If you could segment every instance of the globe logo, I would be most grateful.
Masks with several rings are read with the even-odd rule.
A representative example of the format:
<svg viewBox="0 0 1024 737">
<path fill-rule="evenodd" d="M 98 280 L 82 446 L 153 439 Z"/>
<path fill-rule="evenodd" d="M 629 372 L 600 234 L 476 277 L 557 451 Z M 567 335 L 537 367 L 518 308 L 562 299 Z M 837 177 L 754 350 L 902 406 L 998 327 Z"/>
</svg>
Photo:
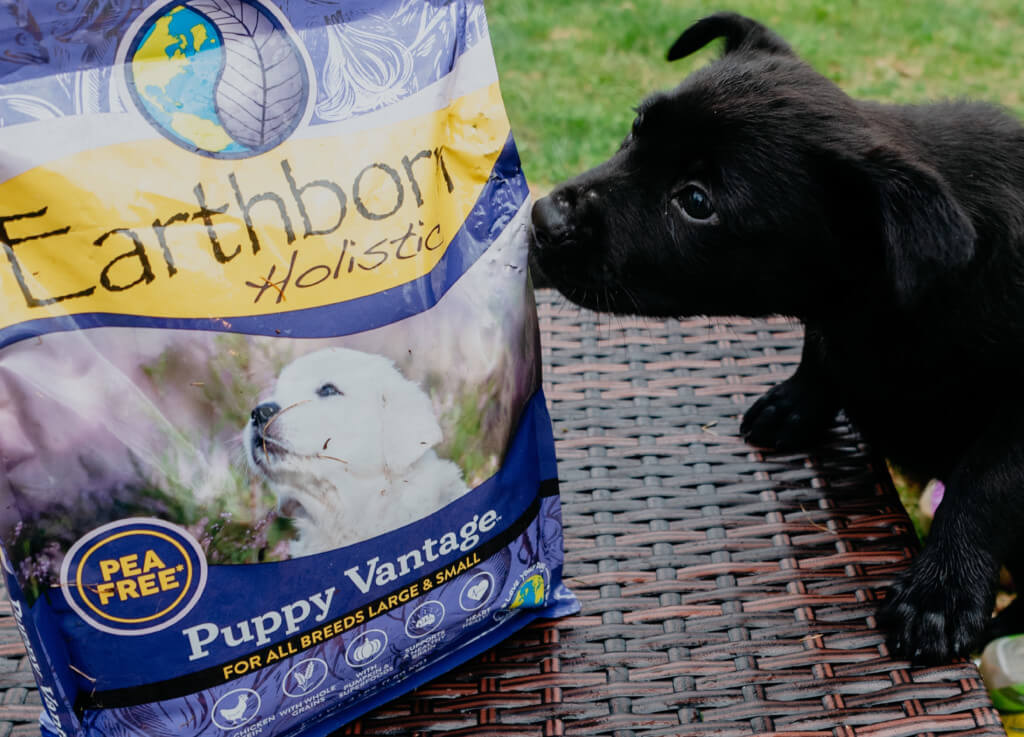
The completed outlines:
<svg viewBox="0 0 1024 737">
<path fill-rule="evenodd" d="M 214 158 L 230 159 L 251 157 L 267 151 L 289 138 L 304 117 L 310 97 L 310 75 L 296 39 L 267 4 L 248 0 L 182 0 L 155 5 L 143 18 L 123 55 L 127 91 L 141 113 L 169 140 L 190 151 Z"/>
<path fill-rule="evenodd" d="M 510 608 L 514 609 L 522 607 L 539 607 L 543 605 L 545 600 L 545 582 L 543 576 L 539 574 L 534 574 L 527 579 L 518 589 L 511 604 Z"/>
</svg>

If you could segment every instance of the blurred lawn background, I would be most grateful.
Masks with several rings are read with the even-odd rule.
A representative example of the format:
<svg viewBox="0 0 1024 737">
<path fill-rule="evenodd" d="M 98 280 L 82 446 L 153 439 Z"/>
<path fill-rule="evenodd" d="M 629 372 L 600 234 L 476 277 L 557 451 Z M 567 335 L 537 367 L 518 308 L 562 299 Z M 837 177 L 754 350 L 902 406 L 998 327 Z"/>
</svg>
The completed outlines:
<svg viewBox="0 0 1024 737">
<path fill-rule="evenodd" d="M 694 0 L 485 0 L 504 98 L 528 180 L 537 194 L 609 157 L 629 130 L 636 105 L 650 92 L 674 87 L 691 71 L 721 53 L 721 40 L 692 57 L 670 64 L 664 60 L 667 49 L 685 28 L 703 15 L 725 8 L 756 18 L 778 32 L 806 60 L 852 96 L 894 102 L 921 102 L 941 98 L 974 98 L 1000 104 L 1024 119 L 1024 4 L 1019 0 L 740 0 L 728 4 Z M 925 479 L 906 478 L 895 468 L 892 476 L 922 537 L 930 524 L 919 500 Z M 1005 607 L 1012 595 L 1003 591 L 999 603 Z"/>
<path fill-rule="evenodd" d="M 650 91 L 673 88 L 690 71 L 720 53 L 720 41 L 688 59 L 670 64 L 664 60 L 668 47 L 690 23 L 710 12 L 727 8 L 755 18 L 777 31 L 806 60 L 853 96 L 913 103 L 938 98 L 970 97 L 1000 103 L 1024 117 L 1024 4 L 1017 0 L 739 0 L 727 4 L 697 0 L 485 0 L 504 98 L 529 181 L 540 191 L 605 159 L 629 130 L 634 108 Z"/>
</svg>

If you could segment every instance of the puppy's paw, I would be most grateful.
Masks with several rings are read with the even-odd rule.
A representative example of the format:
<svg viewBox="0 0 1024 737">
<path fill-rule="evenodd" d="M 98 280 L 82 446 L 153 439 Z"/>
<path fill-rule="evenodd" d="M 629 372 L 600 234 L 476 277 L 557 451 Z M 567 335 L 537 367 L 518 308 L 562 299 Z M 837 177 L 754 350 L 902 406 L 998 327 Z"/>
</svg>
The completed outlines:
<svg viewBox="0 0 1024 737">
<path fill-rule="evenodd" d="M 835 406 L 825 399 L 818 387 L 793 376 L 775 387 L 759 398 L 745 414 L 741 426 L 740 431 L 745 440 L 755 446 L 780 450 L 794 450 L 812 445 L 830 425 L 836 414 Z"/>
<path fill-rule="evenodd" d="M 957 657 L 966 655 L 980 642 L 988 624 L 994 601 L 994 581 L 990 571 L 977 559 L 966 565 L 950 565 L 945 552 L 938 548 L 929 548 L 894 582 L 878 612 L 879 625 L 887 631 L 887 642 L 892 656 L 912 660 L 915 664 L 932 665 L 946 663 Z"/>
</svg>

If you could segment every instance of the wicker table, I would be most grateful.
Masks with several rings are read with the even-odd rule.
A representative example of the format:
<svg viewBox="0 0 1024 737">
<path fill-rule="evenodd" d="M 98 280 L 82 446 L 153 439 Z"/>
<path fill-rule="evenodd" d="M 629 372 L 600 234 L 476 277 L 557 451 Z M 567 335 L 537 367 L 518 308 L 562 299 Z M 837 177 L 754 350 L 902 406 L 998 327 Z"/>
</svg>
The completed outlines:
<svg viewBox="0 0 1024 737">
<path fill-rule="evenodd" d="M 560 464 L 569 584 L 583 602 L 581 615 L 532 626 L 495 650 L 343 729 L 341 735 L 463 735 L 477 737 L 533 735 L 688 735 L 704 737 L 895 737 L 948 734 L 972 736 L 1004 734 L 974 666 L 964 661 L 944 667 L 916 668 L 890 658 L 872 617 L 880 591 L 917 549 L 913 531 L 886 474 L 850 430 L 841 426 L 813 455 L 761 453 L 738 440 L 738 418 L 751 401 L 794 369 L 800 354 L 801 330 L 785 320 L 645 321 L 598 316 L 575 309 L 545 289 L 538 293 L 545 359 L 545 389 L 551 404 Z M 39 701 L 10 616 L 2 616 L 0 648 L 0 736 L 39 734 L 35 724 Z"/>
</svg>

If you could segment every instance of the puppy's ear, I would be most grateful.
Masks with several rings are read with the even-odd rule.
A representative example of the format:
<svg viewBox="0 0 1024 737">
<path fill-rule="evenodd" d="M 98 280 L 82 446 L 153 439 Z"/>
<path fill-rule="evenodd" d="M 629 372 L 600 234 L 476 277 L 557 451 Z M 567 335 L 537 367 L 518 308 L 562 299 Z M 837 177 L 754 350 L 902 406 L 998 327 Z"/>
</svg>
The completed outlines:
<svg viewBox="0 0 1024 737">
<path fill-rule="evenodd" d="M 975 254 L 976 232 L 968 216 L 938 173 L 916 166 L 887 172 L 879 190 L 883 235 L 887 249 L 886 255 L 889 276 L 898 300 L 905 305 L 915 302 L 935 279 L 958 271 L 969 264 Z"/>
<path fill-rule="evenodd" d="M 725 37 L 725 54 L 741 50 L 756 50 L 771 54 L 793 54 L 792 49 L 783 39 L 766 27 L 751 19 L 733 12 L 719 12 L 699 20 L 682 34 L 671 47 L 667 55 L 668 61 L 673 61 L 689 55 L 702 48 L 717 38 Z"/>
<path fill-rule="evenodd" d="M 899 305 L 906 307 L 916 303 L 934 282 L 962 270 L 974 257 L 977 234 L 969 217 L 941 175 L 931 167 L 904 154 L 890 149 L 875 148 L 858 161 L 845 160 L 841 166 L 859 180 L 860 196 L 849 198 L 856 207 L 871 209 L 875 213 L 847 211 L 846 216 L 853 225 L 850 230 L 863 232 L 868 222 L 875 221 L 869 230 L 880 240 L 886 278 Z"/>
<path fill-rule="evenodd" d="M 384 448 L 384 461 L 391 472 L 401 472 L 409 468 L 430 449 L 442 441 L 443 434 L 429 398 L 418 386 L 402 377 L 396 377 L 396 382 L 388 382 L 389 386 L 382 392 L 383 427 L 385 431 Z"/>
</svg>

